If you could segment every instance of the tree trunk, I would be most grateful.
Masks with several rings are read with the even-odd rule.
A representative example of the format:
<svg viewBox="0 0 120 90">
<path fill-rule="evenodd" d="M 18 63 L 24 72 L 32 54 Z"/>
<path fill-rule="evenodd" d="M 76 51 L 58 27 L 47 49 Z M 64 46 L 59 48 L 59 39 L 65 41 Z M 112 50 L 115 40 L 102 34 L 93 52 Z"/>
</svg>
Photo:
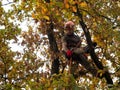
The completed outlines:
<svg viewBox="0 0 120 90">
<path fill-rule="evenodd" d="M 49 40 L 50 48 L 54 55 L 55 54 L 59 52 L 57 45 L 56 40 L 56 38 L 55 40 L 53 29 L 54 29 L 53 26 L 52 19 L 51 22 L 49 25 L 49 27 L 47 31 L 47 35 Z M 51 74 L 56 74 L 54 73 L 58 74 L 59 72 L 59 57 L 58 56 L 56 57 L 52 60 L 52 63 Z M 50 3 L 50 0 L 45 0 L 46 3 Z"/>
<path fill-rule="evenodd" d="M 53 24 L 51 20 L 51 24 L 50 22 L 49 27 L 47 31 L 47 35 L 49 40 L 50 48 L 54 55 L 57 54 L 59 51 L 57 45 L 56 40 L 54 36 L 53 28 Z M 57 56 L 53 59 L 52 63 L 51 74 L 56 74 L 54 73 L 58 74 L 59 72 L 59 57 L 56 55 Z"/>
</svg>

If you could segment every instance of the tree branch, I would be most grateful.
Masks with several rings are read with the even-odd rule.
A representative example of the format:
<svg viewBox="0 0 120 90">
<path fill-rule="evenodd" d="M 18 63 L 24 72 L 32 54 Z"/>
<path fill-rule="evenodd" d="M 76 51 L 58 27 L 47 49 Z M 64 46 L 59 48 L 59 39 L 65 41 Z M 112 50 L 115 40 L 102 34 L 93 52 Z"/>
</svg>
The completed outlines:
<svg viewBox="0 0 120 90">
<path fill-rule="evenodd" d="M 83 17 L 79 10 L 78 4 L 76 4 L 77 14 L 80 20 L 79 21 L 80 24 L 85 34 L 86 40 L 90 51 L 90 55 L 92 59 L 96 65 L 99 69 L 103 70 L 104 68 L 102 64 L 99 60 L 96 54 L 95 53 L 94 49 L 92 45 L 92 41 L 91 38 L 90 33 L 83 19 Z M 113 82 L 111 78 L 109 73 L 107 72 L 109 71 L 106 71 L 103 76 L 104 76 L 108 84 L 113 84 Z"/>
<path fill-rule="evenodd" d="M 57 44 L 54 36 L 53 29 L 53 25 L 52 20 L 49 25 L 49 27 L 47 31 L 47 34 L 49 41 L 51 51 L 53 51 L 54 55 L 56 55 L 56 58 L 55 56 L 53 61 L 52 60 L 52 65 L 51 74 L 56 74 L 54 73 L 58 74 L 59 72 L 59 57 L 57 55 L 58 51 L 59 52 Z"/>
<path fill-rule="evenodd" d="M 10 5 L 11 4 L 16 2 L 11 2 L 8 0 L 7 1 L 9 2 L 5 4 L 2 4 L 2 6 Z"/>
</svg>

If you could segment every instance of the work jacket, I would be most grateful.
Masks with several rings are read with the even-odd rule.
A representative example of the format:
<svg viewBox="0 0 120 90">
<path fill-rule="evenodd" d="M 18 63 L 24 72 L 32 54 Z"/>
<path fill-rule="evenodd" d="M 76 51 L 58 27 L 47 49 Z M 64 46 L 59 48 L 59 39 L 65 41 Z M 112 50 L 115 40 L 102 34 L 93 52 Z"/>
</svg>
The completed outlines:
<svg viewBox="0 0 120 90">
<path fill-rule="evenodd" d="M 77 45 L 81 40 L 79 36 L 74 34 L 74 33 L 71 35 L 67 35 L 67 34 L 62 38 L 63 48 L 62 47 L 63 51 L 66 51 L 67 49 L 71 49 L 70 50 L 76 47 L 76 46 L 79 47 L 81 45 L 77 46 Z"/>
</svg>

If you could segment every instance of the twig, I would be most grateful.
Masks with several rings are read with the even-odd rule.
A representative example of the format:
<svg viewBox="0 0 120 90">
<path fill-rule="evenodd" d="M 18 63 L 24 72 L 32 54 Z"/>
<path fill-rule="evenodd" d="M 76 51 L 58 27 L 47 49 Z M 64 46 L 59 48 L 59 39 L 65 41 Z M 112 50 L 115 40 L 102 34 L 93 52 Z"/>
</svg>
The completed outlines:
<svg viewBox="0 0 120 90">
<path fill-rule="evenodd" d="M 11 4 L 16 2 L 11 2 L 8 0 L 7 1 L 9 2 L 1 5 L 4 6 Z"/>
</svg>

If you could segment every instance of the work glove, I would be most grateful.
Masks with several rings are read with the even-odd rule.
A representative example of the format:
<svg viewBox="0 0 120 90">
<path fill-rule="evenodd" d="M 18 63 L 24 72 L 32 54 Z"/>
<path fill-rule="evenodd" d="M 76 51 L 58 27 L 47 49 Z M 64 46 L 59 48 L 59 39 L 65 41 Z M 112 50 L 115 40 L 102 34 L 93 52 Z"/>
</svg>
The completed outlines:
<svg viewBox="0 0 120 90">
<path fill-rule="evenodd" d="M 66 55 L 67 53 L 67 57 L 71 57 L 73 52 L 71 50 L 67 50 Z"/>
</svg>

